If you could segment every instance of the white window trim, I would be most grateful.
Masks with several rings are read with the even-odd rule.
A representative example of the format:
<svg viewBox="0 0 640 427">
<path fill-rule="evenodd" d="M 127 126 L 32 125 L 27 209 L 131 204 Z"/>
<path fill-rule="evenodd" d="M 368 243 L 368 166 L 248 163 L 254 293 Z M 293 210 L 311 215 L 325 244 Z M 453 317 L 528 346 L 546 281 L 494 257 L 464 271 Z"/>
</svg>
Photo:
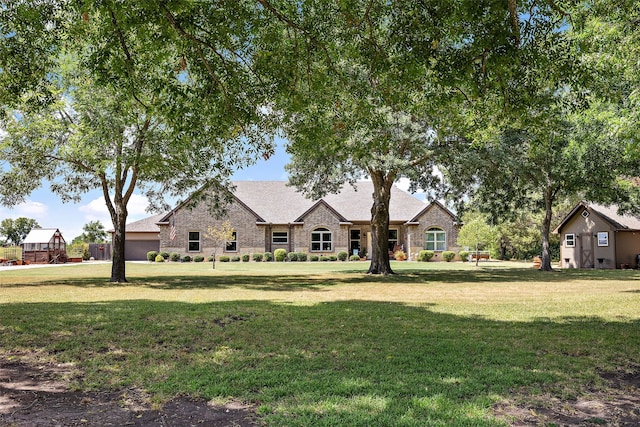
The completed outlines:
<svg viewBox="0 0 640 427">
<path fill-rule="evenodd" d="M 289 232 L 287 231 L 272 231 L 272 244 L 277 245 L 284 245 L 289 243 Z M 284 236 L 280 236 L 279 235 L 279 239 L 284 237 L 285 240 L 281 242 L 279 241 L 275 241 L 275 234 L 277 233 L 284 234 Z"/>
<path fill-rule="evenodd" d="M 575 247 L 576 239 L 575 233 L 566 233 L 565 236 L 565 247 L 569 248 L 573 248 Z M 569 240 L 573 241 L 572 242 L 570 245 Z"/>
<path fill-rule="evenodd" d="M 191 252 L 194 253 L 201 252 L 202 246 L 202 244 L 201 239 L 202 235 L 200 231 L 194 231 L 196 230 L 192 231 L 188 231 L 187 237 L 187 252 Z M 190 249 L 191 243 L 193 242 L 197 242 L 198 244 L 198 250 L 194 250 Z M 193 240 L 189 238 L 191 233 L 198 233 L 198 238 L 197 240 Z"/>
<path fill-rule="evenodd" d="M 447 250 L 447 232 L 441 227 L 434 226 L 428 228 L 425 232 L 425 249 L 430 250 L 430 249 L 427 249 L 427 243 L 432 242 L 434 249 L 432 249 L 435 252 L 443 252 Z M 435 240 L 435 233 L 440 233 L 444 234 L 444 241 Z M 434 237 L 434 240 L 427 240 L 427 236 L 431 233 Z M 438 242 L 444 245 L 444 249 L 438 249 L 437 246 Z"/>
<path fill-rule="evenodd" d="M 310 236 L 311 237 L 310 244 L 310 252 L 333 252 L 333 234 L 328 228 L 324 227 L 320 227 L 311 231 Z M 316 242 L 320 243 L 320 249 L 314 250 L 313 247 L 314 242 L 313 237 L 313 233 L 320 233 L 320 240 Z M 330 249 L 323 249 L 323 243 L 328 242 L 323 240 L 322 236 L 329 235 L 330 239 L 328 241 L 330 245 Z"/>
<path fill-rule="evenodd" d="M 235 230 L 233 233 L 234 239 L 231 240 L 225 243 L 225 248 L 224 252 L 233 253 L 237 253 L 238 251 L 238 244 L 237 233 Z M 226 247 L 231 243 L 235 243 L 235 250 L 230 250 Z"/>
<path fill-rule="evenodd" d="M 597 232 L 597 246 L 600 247 L 608 247 L 609 245 L 609 233 L 605 231 L 606 232 Z"/>
</svg>

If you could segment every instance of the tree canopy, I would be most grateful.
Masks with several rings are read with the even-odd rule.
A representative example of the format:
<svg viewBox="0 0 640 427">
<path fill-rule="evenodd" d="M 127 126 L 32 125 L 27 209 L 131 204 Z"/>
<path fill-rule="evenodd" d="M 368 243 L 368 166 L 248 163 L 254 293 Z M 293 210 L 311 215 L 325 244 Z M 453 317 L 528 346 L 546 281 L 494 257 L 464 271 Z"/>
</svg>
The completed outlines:
<svg viewBox="0 0 640 427">
<path fill-rule="evenodd" d="M 15 219 L 9 218 L 3 219 L 0 225 L 0 235 L 5 236 L 9 242 L 16 246 L 21 244 L 22 242 L 32 229 L 40 227 L 36 220 L 24 217 L 19 217 Z"/>
<path fill-rule="evenodd" d="M 190 196 L 192 204 L 200 201 L 212 187 L 225 188 L 229 186 L 228 178 L 234 170 L 272 152 L 273 115 L 267 113 L 272 97 L 268 72 L 259 71 L 250 59 L 260 55 L 261 47 L 256 36 L 264 17 L 254 2 L 180 3 L 164 4 L 151 1 L 125 4 L 70 1 L 51 3 L 17 1 L 3 4 L 0 48 L 4 53 L 0 77 L 9 83 L 2 89 L 3 113 L 1 125 L 9 134 L 0 144 L 0 156 L 9 166 L 0 176 L 3 182 L 0 199 L 4 205 L 15 205 L 45 181 L 63 201 L 74 200 L 91 189 L 101 189 L 115 229 L 112 281 L 126 281 L 124 266 L 124 235 L 128 202 L 135 190 L 149 197 L 152 209 L 167 208 L 166 198 Z M 26 57 L 19 56 L 18 49 L 27 46 Z"/>
</svg>

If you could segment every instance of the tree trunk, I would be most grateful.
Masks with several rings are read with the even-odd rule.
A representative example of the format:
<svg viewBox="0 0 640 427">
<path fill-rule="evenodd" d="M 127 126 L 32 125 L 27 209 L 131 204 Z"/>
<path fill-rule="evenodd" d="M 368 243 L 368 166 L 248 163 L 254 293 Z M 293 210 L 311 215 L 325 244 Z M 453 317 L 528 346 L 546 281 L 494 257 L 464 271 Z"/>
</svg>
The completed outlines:
<svg viewBox="0 0 640 427">
<path fill-rule="evenodd" d="M 550 245 L 549 240 L 552 217 L 552 210 L 553 198 L 551 194 L 551 190 L 547 190 L 544 195 L 545 203 L 545 215 L 542 226 L 542 260 L 540 270 L 547 271 L 552 271 L 550 252 Z"/>
<path fill-rule="evenodd" d="M 121 199 L 117 198 L 114 202 L 115 214 L 111 216 L 114 227 L 113 248 L 112 268 L 111 273 L 110 282 L 124 283 L 128 282 L 126 278 L 125 269 L 125 244 L 126 222 L 127 214 L 126 207 Z"/>
<path fill-rule="evenodd" d="M 391 186 L 393 185 L 393 181 L 380 174 L 375 175 L 371 174 L 374 186 L 373 203 L 371 210 L 372 246 L 371 263 L 367 274 L 384 274 L 382 275 L 394 274 L 390 264 L 388 249 L 389 221 L 389 210 Z"/>
</svg>

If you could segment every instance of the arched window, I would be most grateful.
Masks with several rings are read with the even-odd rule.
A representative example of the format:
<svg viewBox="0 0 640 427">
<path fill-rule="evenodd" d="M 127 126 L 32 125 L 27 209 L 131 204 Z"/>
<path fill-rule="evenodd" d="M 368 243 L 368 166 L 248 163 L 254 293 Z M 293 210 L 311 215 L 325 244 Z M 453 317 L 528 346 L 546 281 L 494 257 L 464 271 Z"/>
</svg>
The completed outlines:
<svg viewBox="0 0 640 427">
<path fill-rule="evenodd" d="M 311 232 L 311 251 L 332 251 L 332 233 L 328 229 L 324 228 L 318 228 Z"/>
<path fill-rule="evenodd" d="M 446 232 L 440 228 L 433 227 L 426 230 L 425 243 L 425 250 L 442 251 L 446 251 Z"/>
</svg>

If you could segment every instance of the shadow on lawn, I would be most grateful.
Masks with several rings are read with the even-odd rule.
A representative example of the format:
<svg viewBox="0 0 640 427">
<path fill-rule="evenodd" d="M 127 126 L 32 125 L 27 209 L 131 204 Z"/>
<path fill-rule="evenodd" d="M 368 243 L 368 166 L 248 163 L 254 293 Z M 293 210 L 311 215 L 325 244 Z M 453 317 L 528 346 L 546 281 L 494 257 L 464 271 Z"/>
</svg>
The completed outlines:
<svg viewBox="0 0 640 427">
<path fill-rule="evenodd" d="M 186 395 L 208 399 L 221 398 L 255 403 L 266 424 L 296 426 L 331 425 L 419 426 L 436 425 L 501 426 L 505 423 L 492 417 L 492 407 L 501 400 L 524 399 L 510 402 L 532 408 L 531 399 L 542 398 L 551 406 L 554 398 L 570 410 L 580 394 L 610 389 L 604 372 L 640 372 L 635 356 L 640 345 L 639 322 L 609 322 L 589 317 L 573 318 L 569 321 L 503 322 L 431 312 L 427 307 L 409 307 L 401 304 L 364 301 L 339 301 L 303 307 L 260 301 L 246 301 L 197 304 L 149 301 L 119 301 L 96 304 L 7 304 L 0 313 L 0 347 L 4 352 L 30 348 L 63 362 L 75 364 L 83 372 L 80 387 L 91 385 L 104 389 L 120 383 L 123 388 L 137 387 L 165 396 Z M 605 413 L 599 417 L 605 422 L 614 420 Z M 576 425 L 588 421 L 574 419 Z"/>
<path fill-rule="evenodd" d="M 385 276 L 369 275 L 360 270 L 350 270 L 319 272 L 315 271 L 310 274 L 245 274 L 241 272 L 219 275 L 215 273 L 207 273 L 188 275 L 170 275 L 137 277 L 133 275 L 128 276 L 129 281 L 127 285 L 169 290 L 184 289 L 215 289 L 238 288 L 272 291 L 290 291 L 298 289 L 321 291 L 325 288 L 341 284 L 386 283 L 418 284 L 441 283 L 489 283 L 493 284 L 525 282 L 538 283 L 542 282 L 560 284 L 569 281 L 581 280 L 588 281 L 640 281 L 640 272 L 633 270 L 560 270 L 547 272 L 531 269 L 517 269 L 481 268 L 470 270 L 458 270 L 412 269 L 397 269 L 396 274 Z M 120 285 L 109 282 L 106 277 L 80 277 L 82 278 L 41 280 L 31 283 L 3 284 L 2 287 L 17 287 L 51 285 L 56 284 L 83 287 L 111 287 Z"/>
</svg>

